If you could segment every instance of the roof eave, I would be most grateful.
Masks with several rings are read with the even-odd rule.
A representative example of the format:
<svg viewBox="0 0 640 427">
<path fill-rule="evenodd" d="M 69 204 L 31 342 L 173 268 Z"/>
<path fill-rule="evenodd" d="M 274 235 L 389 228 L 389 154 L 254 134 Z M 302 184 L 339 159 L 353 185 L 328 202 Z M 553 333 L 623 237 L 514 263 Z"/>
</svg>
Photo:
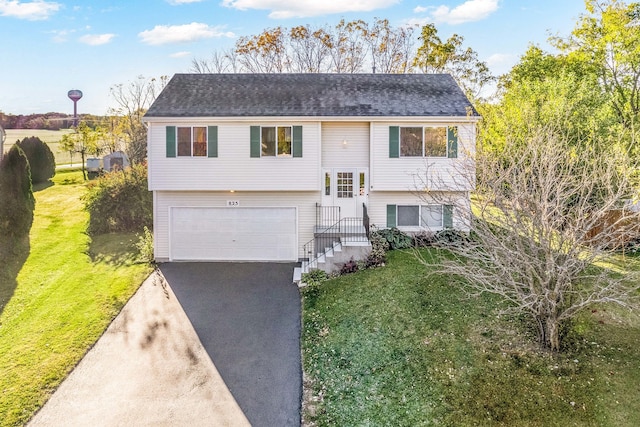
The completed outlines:
<svg viewBox="0 0 640 427">
<path fill-rule="evenodd" d="M 477 122 L 483 118 L 476 114 L 468 115 L 452 115 L 416 116 L 144 116 L 143 121 L 149 123 L 159 122 L 188 123 L 220 121 L 249 122 L 264 121 L 318 122 L 341 122 L 434 122 Z"/>
</svg>

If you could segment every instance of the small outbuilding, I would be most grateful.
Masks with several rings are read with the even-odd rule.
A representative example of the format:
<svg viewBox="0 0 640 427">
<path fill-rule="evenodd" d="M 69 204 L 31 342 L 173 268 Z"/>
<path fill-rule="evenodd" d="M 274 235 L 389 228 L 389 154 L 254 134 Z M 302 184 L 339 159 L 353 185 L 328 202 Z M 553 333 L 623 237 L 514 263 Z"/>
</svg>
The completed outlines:
<svg viewBox="0 0 640 427">
<path fill-rule="evenodd" d="M 103 168 L 105 172 L 110 172 L 116 170 L 121 170 L 125 168 L 130 166 L 129 160 L 126 154 L 122 151 L 116 151 L 103 157 Z"/>
</svg>

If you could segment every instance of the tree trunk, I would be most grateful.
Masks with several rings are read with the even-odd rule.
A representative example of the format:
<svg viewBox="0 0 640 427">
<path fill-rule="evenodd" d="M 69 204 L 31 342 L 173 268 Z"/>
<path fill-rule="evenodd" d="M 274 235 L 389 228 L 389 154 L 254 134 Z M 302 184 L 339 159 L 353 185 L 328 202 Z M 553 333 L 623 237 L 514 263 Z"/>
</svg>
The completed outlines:
<svg viewBox="0 0 640 427">
<path fill-rule="evenodd" d="M 559 322 L 555 316 L 541 316 L 536 319 L 539 329 L 539 341 L 541 346 L 546 349 L 556 352 L 560 351 L 560 342 L 559 331 L 560 327 Z"/>
<path fill-rule="evenodd" d="M 81 166 L 83 175 L 83 179 L 86 181 L 87 180 L 87 176 L 85 166 L 85 152 L 83 151 L 81 151 Z"/>
</svg>

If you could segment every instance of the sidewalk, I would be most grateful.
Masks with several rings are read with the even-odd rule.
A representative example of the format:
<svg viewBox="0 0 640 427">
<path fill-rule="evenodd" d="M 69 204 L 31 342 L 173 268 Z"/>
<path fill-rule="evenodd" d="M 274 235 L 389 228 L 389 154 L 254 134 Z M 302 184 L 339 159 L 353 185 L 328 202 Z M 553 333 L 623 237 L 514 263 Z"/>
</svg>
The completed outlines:
<svg viewBox="0 0 640 427">
<path fill-rule="evenodd" d="M 168 283 L 154 273 L 146 281 L 126 305 L 104 334 L 28 425 L 33 426 L 183 426 L 248 426 L 249 422 L 234 399 L 207 353 Z"/>
</svg>

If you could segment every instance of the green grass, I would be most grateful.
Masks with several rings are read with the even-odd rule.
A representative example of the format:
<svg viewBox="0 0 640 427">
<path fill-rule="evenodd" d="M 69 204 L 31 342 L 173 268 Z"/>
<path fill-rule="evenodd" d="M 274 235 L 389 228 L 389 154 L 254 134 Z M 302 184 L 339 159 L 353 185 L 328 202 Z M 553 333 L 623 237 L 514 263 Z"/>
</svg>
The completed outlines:
<svg viewBox="0 0 640 427">
<path fill-rule="evenodd" d="M 35 129 L 6 129 L 6 140 L 4 146 L 4 152 L 8 151 L 15 142 L 24 138 L 34 136 L 39 138 L 49 146 L 55 157 L 56 163 L 58 165 L 65 165 L 70 164 L 72 160 L 74 164 L 80 164 L 80 154 L 74 154 L 72 159 L 69 152 L 60 149 L 60 142 L 63 136 L 64 135 L 73 131 L 69 129 L 65 129 L 57 131 L 53 130 Z"/>
<path fill-rule="evenodd" d="M 535 338 L 522 319 L 498 315 L 502 307 L 495 297 L 467 297 L 446 278 L 426 275 L 427 271 L 410 252 L 389 252 L 387 266 L 337 278 L 303 290 L 303 362 L 306 378 L 306 388 L 312 390 L 313 398 L 305 397 L 305 420 L 320 426 L 346 425 L 441 426 L 635 426 L 640 424 L 640 321 L 638 315 L 606 307 L 578 318 L 566 340 L 570 348 L 563 354 L 551 354 L 537 350 Z M 426 250 L 425 256 L 439 256 Z"/>
<path fill-rule="evenodd" d="M 89 349 L 149 273 L 150 266 L 137 263 L 132 253 L 135 236 L 130 234 L 99 236 L 92 240 L 85 232 L 88 215 L 82 208 L 81 197 L 85 189 L 80 172 L 57 172 L 52 185 L 35 192 L 36 204 L 35 218 L 29 241 L 9 257 L 13 268 L 2 271 L 0 286 L 3 299 L 0 309 L 0 426 L 23 425 L 49 396 Z"/>
</svg>

